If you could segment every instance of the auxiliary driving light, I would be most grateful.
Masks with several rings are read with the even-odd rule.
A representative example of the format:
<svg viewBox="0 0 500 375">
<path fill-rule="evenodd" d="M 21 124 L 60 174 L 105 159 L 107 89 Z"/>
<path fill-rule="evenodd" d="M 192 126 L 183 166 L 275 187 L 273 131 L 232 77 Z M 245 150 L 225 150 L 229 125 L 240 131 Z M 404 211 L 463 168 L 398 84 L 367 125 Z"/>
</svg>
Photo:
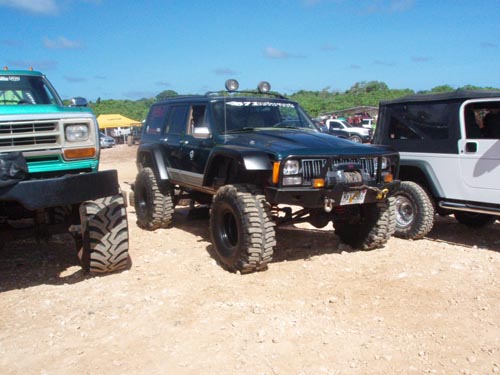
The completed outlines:
<svg viewBox="0 0 500 375">
<path fill-rule="evenodd" d="M 233 79 L 228 79 L 227 81 L 226 79 L 225 86 L 226 90 L 230 92 L 234 92 L 234 91 L 238 90 L 239 86 L 239 84 L 237 80 Z"/>
<path fill-rule="evenodd" d="M 260 93 L 268 93 L 270 91 L 271 87 L 268 81 L 263 81 L 258 84 L 258 89 Z"/>
</svg>

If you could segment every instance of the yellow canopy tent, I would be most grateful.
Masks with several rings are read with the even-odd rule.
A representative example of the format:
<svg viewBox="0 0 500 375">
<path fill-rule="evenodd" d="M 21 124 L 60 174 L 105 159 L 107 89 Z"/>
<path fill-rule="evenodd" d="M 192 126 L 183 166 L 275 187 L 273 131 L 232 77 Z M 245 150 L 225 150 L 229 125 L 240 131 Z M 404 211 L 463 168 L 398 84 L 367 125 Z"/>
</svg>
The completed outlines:
<svg viewBox="0 0 500 375">
<path fill-rule="evenodd" d="M 97 117 L 98 124 L 100 129 L 115 128 L 128 128 L 134 126 L 141 126 L 140 122 L 126 117 L 119 114 L 102 114 Z"/>
</svg>

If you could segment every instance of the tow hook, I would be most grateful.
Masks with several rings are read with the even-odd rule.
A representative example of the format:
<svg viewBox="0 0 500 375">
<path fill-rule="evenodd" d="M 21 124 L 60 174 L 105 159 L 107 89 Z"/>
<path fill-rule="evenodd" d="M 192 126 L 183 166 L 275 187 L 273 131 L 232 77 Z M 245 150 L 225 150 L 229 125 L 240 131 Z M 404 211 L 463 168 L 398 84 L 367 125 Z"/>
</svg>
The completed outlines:
<svg viewBox="0 0 500 375">
<path fill-rule="evenodd" d="M 378 192 L 377 196 L 376 197 L 377 200 L 382 200 L 386 198 L 389 191 L 387 188 L 384 189 Z"/>
<path fill-rule="evenodd" d="M 334 200 L 326 197 L 324 199 L 324 210 L 326 213 L 330 213 L 332 211 L 333 207 Z"/>
</svg>

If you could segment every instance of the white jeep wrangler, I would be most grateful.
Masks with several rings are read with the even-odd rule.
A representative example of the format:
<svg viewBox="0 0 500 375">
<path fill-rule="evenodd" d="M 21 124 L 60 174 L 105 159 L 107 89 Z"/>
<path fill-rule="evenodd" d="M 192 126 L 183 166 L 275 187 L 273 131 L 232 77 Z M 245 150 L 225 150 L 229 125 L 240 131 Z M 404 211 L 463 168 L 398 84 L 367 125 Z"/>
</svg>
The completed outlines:
<svg viewBox="0 0 500 375">
<path fill-rule="evenodd" d="M 399 177 L 402 182 L 400 190 L 396 194 L 397 224 L 396 235 L 404 238 L 417 239 L 423 237 L 432 229 L 435 213 L 445 215 L 453 213 L 458 222 L 471 226 L 480 227 L 494 222 L 500 216 L 500 91 L 456 91 L 451 93 L 427 95 L 415 95 L 380 103 L 379 117 L 373 143 L 388 145 L 400 152 L 401 161 Z"/>
</svg>

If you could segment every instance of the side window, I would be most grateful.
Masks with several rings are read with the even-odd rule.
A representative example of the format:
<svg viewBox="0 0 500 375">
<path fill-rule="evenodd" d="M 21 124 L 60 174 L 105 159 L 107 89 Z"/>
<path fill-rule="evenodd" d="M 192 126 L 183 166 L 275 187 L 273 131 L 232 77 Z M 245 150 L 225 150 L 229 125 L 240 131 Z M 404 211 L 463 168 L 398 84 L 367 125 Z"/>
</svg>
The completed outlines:
<svg viewBox="0 0 500 375">
<path fill-rule="evenodd" d="M 206 120 L 205 122 L 206 110 L 206 105 L 193 105 L 190 107 L 189 116 L 189 121 L 188 134 L 193 134 L 194 128 L 201 127 L 206 127 L 207 125 Z"/>
<path fill-rule="evenodd" d="M 444 140 L 448 138 L 450 118 L 451 114 L 447 103 L 419 103 L 417 104 L 410 104 L 399 107 L 395 107 L 390 114 L 390 119 L 389 134 L 392 139 L 410 139 L 433 140 Z"/>
<path fill-rule="evenodd" d="M 165 132 L 169 134 L 183 134 L 186 130 L 186 120 L 188 109 L 188 105 L 178 105 L 176 106 L 172 106 L 169 114 L 167 122 L 167 126 Z"/>
<path fill-rule="evenodd" d="M 151 135 L 160 134 L 164 123 L 167 111 L 167 104 L 161 105 L 156 105 L 152 107 L 146 122 L 146 126 L 144 132 Z"/>
<path fill-rule="evenodd" d="M 473 139 L 500 139 L 500 102 L 481 102 L 479 103 L 474 103 L 466 106 L 464 115 L 465 121 L 466 137 Z"/>
</svg>

